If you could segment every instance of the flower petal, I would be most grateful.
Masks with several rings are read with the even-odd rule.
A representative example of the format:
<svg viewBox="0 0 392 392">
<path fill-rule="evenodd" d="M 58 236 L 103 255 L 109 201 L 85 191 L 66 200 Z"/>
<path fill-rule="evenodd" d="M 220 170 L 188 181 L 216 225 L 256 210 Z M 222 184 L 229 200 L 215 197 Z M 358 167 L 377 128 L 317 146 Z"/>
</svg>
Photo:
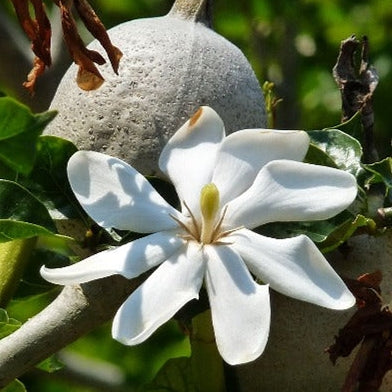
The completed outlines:
<svg viewBox="0 0 392 392">
<path fill-rule="evenodd" d="M 269 222 L 290 221 L 323 220 L 334 216 L 349 206 L 355 199 L 357 192 L 357 185 L 354 176 L 344 171 L 327 167 L 286 160 L 269 162 L 259 173 L 251 187 L 237 198 L 228 203 L 226 220 L 233 227 L 243 225 L 248 228 L 253 228 Z"/>
<path fill-rule="evenodd" d="M 184 305 L 191 300 L 197 297 L 202 284 L 205 267 L 203 251 L 199 246 L 190 243 L 186 252 L 181 251 L 168 259 L 129 297 L 119 309 L 113 321 L 112 334 L 115 339 L 126 345 L 134 345 L 143 342 L 160 326 L 167 321 Z"/>
<path fill-rule="evenodd" d="M 78 200 L 89 215 L 100 225 L 106 228 L 114 227 L 118 229 L 130 230 L 141 233 L 148 233 L 175 228 L 177 224 L 169 215 L 179 216 L 179 212 L 172 207 L 161 197 L 144 177 L 128 164 L 118 159 L 94 151 L 78 151 L 70 159 L 68 165 L 68 175 L 71 186 Z"/>
<path fill-rule="evenodd" d="M 175 253 L 185 243 L 182 239 L 178 237 L 174 231 L 169 231 L 165 232 L 159 232 L 139 239 L 114 249 L 103 251 L 67 267 L 51 269 L 43 266 L 40 271 L 43 278 L 50 282 L 63 285 L 84 283 L 93 280 L 117 274 L 119 274 L 127 278 L 133 278 L 163 262 Z"/>
<path fill-rule="evenodd" d="M 211 307 L 214 330 L 219 351 L 222 357 L 227 363 L 234 365 L 249 362 L 260 356 L 264 350 L 269 336 L 270 316 L 269 290 L 267 285 L 260 285 L 256 284 L 239 255 L 228 246 L 205 246 L 208 257 L 206 279 L 206 284 Z"/>
<path fill-rule="evenodd" d="M 355 299 L 342 280 L 310 239 L 303 235 L 297 237 L 284 239 L 275 239 L 262 236 L 245 229 L 241 229 L 230 236 L 233 246 L 244 260 L 250 270 L 264 282 L 269 284 L 274 290 L 291 297 L 332 309 L 347 309 L 355 304 Z"/>
<path fill-rule="evenodd" d="M 218 188 L 220 192 L 221 200 L 222 205 L 236 197 L 249 188 L 262 167 L 272 160 L 283 159 L 302 161 L 305 156 L 309 146 L 309 137 L 305 131 L 280 131 L 269 129 L 246 129 L 228 135 L 224 140 L 217 154 L 217 159 L 212 181 Z"/>
<path fill-rule="evenodd" d="M 184 199 L 192 211 L 196 214 L 199 209 L 199 200 L 201 188 L 211 181 L 213 168 L 216 156 L 216 152 L 225 135 L 223 122 L 217 113 L 212 109 L 208 107 L 201 107 L 188 122 L 183 125 L 172 137 L 162 151 L 159 161 L 159 165 L 162 171 L 168 175 L 176 188 L 179 197 L 182 202 Z"/>
</svg>

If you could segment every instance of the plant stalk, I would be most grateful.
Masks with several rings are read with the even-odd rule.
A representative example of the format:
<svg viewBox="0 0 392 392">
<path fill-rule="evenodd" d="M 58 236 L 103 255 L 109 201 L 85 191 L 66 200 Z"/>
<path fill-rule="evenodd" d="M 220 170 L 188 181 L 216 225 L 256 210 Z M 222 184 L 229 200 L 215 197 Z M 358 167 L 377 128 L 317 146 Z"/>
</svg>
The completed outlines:
<svg viewBox="0 0 392 392">
<path fill-rule="evenodd" d="M 171 9 L 169 15 L 196 22 L 200 22 L 208 27 L 212 27 L 212 0 L 176 0 Z"/>
<path fill-rule="evenodd" d="M 192 323 L 191 346 L 192 353 L 191 356 L 191 365 L 197 392 L 225 392 L 225 387 L 224 368 L 222 359 L 218 351 L 216 346 L 211 316 L 211 311 L 207 310 L 193 318 Z"/>
</svg>

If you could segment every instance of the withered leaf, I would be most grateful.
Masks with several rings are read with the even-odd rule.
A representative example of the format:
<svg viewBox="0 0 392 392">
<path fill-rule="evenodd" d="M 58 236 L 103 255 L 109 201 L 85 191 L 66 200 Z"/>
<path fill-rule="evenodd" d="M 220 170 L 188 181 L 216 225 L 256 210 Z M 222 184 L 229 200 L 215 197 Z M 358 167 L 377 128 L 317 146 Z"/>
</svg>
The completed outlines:
<svg viewBox="0 0 392 392">
<path fill-rule="evenodd" d="M 38 77 L 44 72 L 45 68 L 51 65 L 51 53 L 50 49 L 51 39 L 51 27 L 45 11 L 45 7 L 41 0 L 30 0 L 34 10 L 35 18 L 30 15 L 29 1 L 25 0 L 11 0 L 20 24 L 31 42 L 32 51 L 36 56 L 33 61 L 33 67 L 28 76 L 27 80 L 23 85 L 33 94 L 35 86 Z"/>
<path fill-rule="evenodd" d="M 65 41 L 73 59 L 79 67 L 77 78 L 77 82 L 79 87 L 87 91 L 96 89 L 100 87 L 104 81 L 104 79 L 94 63 L 102 64 L 106 62 L 104 59 L 99 53 L 86 48 L 77 30 L 76 23 L 74 19 L 70 8 L 72 4 L 69 2 L 66 4 L 59 0 L 59 5 L 61 13 L 61 18 Z"/>
<path fill-rule="evenodd" d="M 346 392 L 358 391 L 363 392 L 374 392 L 378 391 L 386 372 L 392 369 L 392 313 L 387 306 L 384 306 L 381 295 L 380 284 L 383 276 L 379 270 L 375 272 L 363 275 L 356 279 L 348 279 L 344 281 L 356 297 L 358 309 L 345 326 L 339 332 L 335 339 L 335 343 L 326 349 L 333 364 L 340 357 L 345 357 L 351 354 L 356 346 L 360 346 L 347 375 L 345 382 L 341 391 Z"/>
<path fill-rule="evenodd" d="M 78 74 L 76 79 L 78 86 L 84 90 L 93 90 L 98 88 L 103 84 L 104 80 L 96 65 L 95 64 L 101 65 L 106 62 L 100 53 L 86 48 L 78 32 L 76 23 L 72 14 L 72 8 L 74 6 L 84 24 L 91 33 L 101 44 L 107 53 L 113 69 L 115 73 L 118 73 L 119 62 L 122 56 L 122 52 L 112 44 L 104 26 L 95 12 L 87 0 L 53 0 L 54 4 L 60 9 L 64 39 L 71 55 L 74 61 L 79 67 Z M 35 55 L 33 68 L 30 72 L 24 85 L 33 94 L 37 79 L 51 64 L 51 50 L 50 46 L 51 38 L 51 29 L 49 20 L 44 7 L 43 0 L 11 0 L 13 4 L 21 26 L 32 43 L 32 49 Z M 30 13 L 29 2 L 33 6 L 34 14 L 34 19 Z"/>
<path fill-rule="evenodd" d="M 101 44 L 107 53 L 113 69 L 116 74 L 118 73 L 119 62 L 123 55 L 121 51 L 116 47 L 112 44 L 104 26 L 90 5 L 86 0 L 73 0 L 80 17 L 83 21 L 86 27 L 89 31 Z"/>
</svg>

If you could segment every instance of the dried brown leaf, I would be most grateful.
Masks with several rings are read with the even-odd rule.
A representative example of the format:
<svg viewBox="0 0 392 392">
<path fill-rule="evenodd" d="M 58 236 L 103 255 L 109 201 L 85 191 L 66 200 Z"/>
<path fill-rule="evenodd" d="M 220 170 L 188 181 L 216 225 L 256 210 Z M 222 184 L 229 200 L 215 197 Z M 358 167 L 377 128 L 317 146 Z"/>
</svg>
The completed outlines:
<svg viewBox="0 0 392 392">
<path fill-rule="evenodd" d="M 119 49 L 112 44 L 104 26 L 90 5 L 87 0 L 74 0 L 74 4 L 78 13 L 80 17 L 83 21 L 86 27 L 89 31 L 101 44 L 107 53 L 113 69 L 116 74 L 118 73 L 118 69 L 120 60 L 123 54 Z"/>
<path fill-rule="evenodd" d="M 356 346 L 360 346 L 347 375 L 342 392 L 352 392 L 357 390 L 361 392 L 376 392 L 381 384 L 386 372 L 392 368 L 392 314 L 388 307 L 383 304 L 380 286 L 382 275 L 379 270 L 373 273 L 365 274 L 356 279 L 347 279 L 346 284 L 356 297 L 358 309 L 345 326 L 339 332 L 335 339 L 335 343 L 326 349 L 333 364 L 340 357 L 345 357 L 351 354 Z"/>
<path fill-rule="evenodd" d="M 34 92 L 34 88 L 38 77 L 44 72 L 45 68 L 51 66 L 51 53 L 50 49 L 51 39 L 51 28 L 49 20 L 46 15 L 45 7 L 41 0 L 30 0 L 34 10 L 35 18 L 30 15 L 29 1 L 25 0 L 11 0 L 20 24 L 31 42 L 32 50 L 36 56 L 33 63 L 33 67 L 28 76 L 24 85 L 32 95 Z"/>
<path fill-rule="evenodd" d="M 103 56 L 96 51 L 87 49 L 78 32 L 76 24 L 72 14 L 72 8 L 74 5 L 80 17 L 88 29 L 92 34 L 101 44 L 107 53 L 113 69 L 115 73 L 118 73 L 119 62 L 122 56 L 122 52 L 112 44 L 104 26 L 87 0 L 53 0 L 54 4 L 59 7 L 61 14 L 63 32 L 65 41 L 72 58 L 79 67 L 78 74 L 76 79 L 79 87 L 85 90 L 93 90 L 99 88 L 104 81 L 102 76 L 95 64 L 101 65 L 106 62 Z M 34 64 L 32 69 L 24 85 L 33 94 L 37 79 L 51 64 L 51 50 L 50 46 L 51 36 L 51 28 L 49 20 L 45 11 L 45 7 L 42 0 L 11 0 L 14 6 L 17 16 L 22 27 L 32 43 L 32 49 L 35 55 Z M 29 6 L 30 2 L 34 11 L 34 19 L 31 15 Z"/>
<path fill-rule="evenodd" d="M 61 18 L 65 41 L 73 59 L 79 67 L 77 78 L 78 85 L 81 89 L 89 91 L 99 88 L 102 84 L 104 80 L 98 69 L 95 65 L 94 62 L 101 64 L 105 63 L 105 59 L 96 51 L 88 50 L 85 46 L 77 30 L 76 24 L 71 11 L 72 2 L 63 3 L 62 1 L 59 1 L 59 5 L 61 13 Z"/>
</svg>

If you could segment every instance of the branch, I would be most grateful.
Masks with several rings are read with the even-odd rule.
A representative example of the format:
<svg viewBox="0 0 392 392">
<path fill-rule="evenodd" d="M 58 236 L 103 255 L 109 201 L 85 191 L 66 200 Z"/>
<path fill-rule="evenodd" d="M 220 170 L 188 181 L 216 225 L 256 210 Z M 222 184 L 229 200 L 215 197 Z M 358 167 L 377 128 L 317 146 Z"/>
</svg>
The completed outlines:
<svg viewBox="0 0 392 392">
<path fill-rule="evenodd" d="M 130 281 L 118 275 L 94 281 L 78 286 L 66 286 L 55 300 L 41 312 L 29 320 L 16 331 L 0 341 L 0 389 L 44 359 L 48 357 L 96 327 L 111 319 L 120 305 L 138 286 L 144 280 L 143 276 Z"/>
<path fill-rule="evenodd" d="M 333 76 L 340 90 L 342 99 L 342 123 L 348 120 L 360 110 L 363 132 L 363 141 L 364 159 L 365 163 L 370 163 L 378 160 L 378 155 L 375 147 L 373 134 L 374 118 L 372 99 L 374 92 L 378 84 L 378 76 L 374 67 L 369 64 L 368 54 L 369 50 L 369 42 L 367 38 L 363 37 L 362 41 L 357 40 L 355 36 L 352 36 L 347 39 L 342 41 L 338 58 L 333 70 Z M 359 50 L 361 51 L 359 64 L 356 60 Z"/>
</svg>

